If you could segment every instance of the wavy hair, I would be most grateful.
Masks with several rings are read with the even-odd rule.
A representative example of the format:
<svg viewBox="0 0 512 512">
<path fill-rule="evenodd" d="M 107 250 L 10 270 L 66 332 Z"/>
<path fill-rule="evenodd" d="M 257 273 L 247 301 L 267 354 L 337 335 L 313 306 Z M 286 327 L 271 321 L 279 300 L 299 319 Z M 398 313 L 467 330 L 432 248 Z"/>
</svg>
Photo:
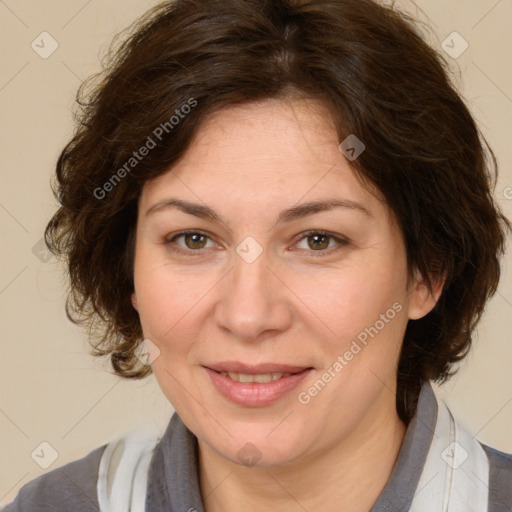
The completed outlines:
<svg viewBox="0 0 512 512">
<path fill-rule="evenodd" d="M 397 413 L 406 424 L 414 414 L 422 379 L 444 381 L 455 373 L 454 364 L 466 356 L 487 300 L 495 293 L 500 278 L 500 261 L 510 224 L 491 195 L 497 176 L 496 158 L 451 81 L 449 67 L 441 55 L 424 40 L 414 20 L 405 14 L 370 0 L 174 0 L 156 5 L 113 41 L 100 72 L 83 83 L 77 94 L 76 130 L 58 158 L 53 191 L 61 205 L 46 227 L 45 238 L 50 251 L 66 260 L 70 286 L 65 310 L 70 321 L 87 326 L 94 356 L 109 356 L 115 374 L 125 378 L 142 378 L 152 371 L 137 360 L 135 349 L 143 338 L 140 320 L 131 303 L 137 201 L 145 182 L 167 171 L 186 150 L 205 118 L 216 110 L 243 103 L 298 94 L 323 101 L 333 117 L 340 141 L 355 133 L 367 148 L 351 165 L 361 182 L 379 190 L 396 218 L 405 239 L 409 277 L 416 268 L 430 285 L 441 275 L 447 276 L 443 291 L 434 309 L 423 318 L 407 322 L 397 374 Z M 161 137 L 152 136 L 154 145 L 143 159 L 134 156 L 160 125 Z M 192 98 L 198 103 L 174 125 L 171 121 Z"/>
</svg>

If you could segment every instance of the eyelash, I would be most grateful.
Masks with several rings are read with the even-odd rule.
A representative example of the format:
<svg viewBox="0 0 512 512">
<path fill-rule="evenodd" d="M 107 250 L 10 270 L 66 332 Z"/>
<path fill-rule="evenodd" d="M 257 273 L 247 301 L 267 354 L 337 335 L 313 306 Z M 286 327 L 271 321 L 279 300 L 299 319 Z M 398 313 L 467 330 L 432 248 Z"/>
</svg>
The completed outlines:
<svg viewBox="0 0 512 512">
<path fill-rule="evenodd" d="M 316 251 L 311 250 L 307 251 L 316 257 L 323 257 L 339 250 L 344 246 L 349 245 L 349 240 L 335 236 L 325 231 L 319 230 L 310 230 L 301 234 L 300 238 L 297 239 L 296 243 L 297 243 L 310 236 L 317 235 L 325 236 L 334 240 L 338 245 L 338 247 Z M 184 249 L 175 244 L 175 240 L 182 236 L 189 234 L 197 234 L 205 237 L 211 239 L 209 235 L 201 231 L 193 230 L 186 231 L 183 231 L 164 241 L 164 245 L 175 246 L 170 248 L 171 251 L 189 256 L 200 256 L 200 253 L 205 249 Z M 315 253 L 321 253 L 316 255 Z"/>
</svg>

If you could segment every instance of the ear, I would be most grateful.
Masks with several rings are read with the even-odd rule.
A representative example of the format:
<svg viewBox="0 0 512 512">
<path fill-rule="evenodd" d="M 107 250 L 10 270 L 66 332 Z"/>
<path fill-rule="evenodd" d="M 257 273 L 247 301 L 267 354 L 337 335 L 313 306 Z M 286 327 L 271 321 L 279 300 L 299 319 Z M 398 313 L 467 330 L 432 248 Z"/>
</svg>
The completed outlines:
<svg viewBox="0 0 512 512">
<path fill-rule="evenodd" d="M 430 292 L 426 283 L 420 272 L 416 270 L 414 279 L 410 286 L 409 294 L 408 318 L 415 320 L 424 317 L 434 308 L 441 295 L 446 279 L 446 275 L 438 276 L 434 276 L 432 280 L 432 293 Z"/>
<path fill-rule="evenodd" d="M 133 308 L 137 311 L 138 311 L 138 307 L 136 294 L 134 291 L 131 296 L 131 301 Z"/>
</svg>

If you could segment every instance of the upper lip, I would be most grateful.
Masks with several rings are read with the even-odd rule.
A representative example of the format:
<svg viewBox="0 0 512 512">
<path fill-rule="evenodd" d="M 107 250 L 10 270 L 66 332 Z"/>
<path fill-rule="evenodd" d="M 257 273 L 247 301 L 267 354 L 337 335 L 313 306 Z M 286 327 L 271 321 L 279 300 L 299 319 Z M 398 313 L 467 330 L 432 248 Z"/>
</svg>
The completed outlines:
<svg viewBox="0 0 512 512">
<path fill-rule="evenodd" d="M 204 366 L 218 372 L 226 371 L 227 372 L 247 374 L 251 375 L 271 373 L 296 373 L 312 367 L 304 366 L 294 366 L 285 364 L 269 363 L 263 363 L 256 365 L 251 365 L 235 361 L 226 361 L 224 362 L 213 363 Z"/>
</svg>

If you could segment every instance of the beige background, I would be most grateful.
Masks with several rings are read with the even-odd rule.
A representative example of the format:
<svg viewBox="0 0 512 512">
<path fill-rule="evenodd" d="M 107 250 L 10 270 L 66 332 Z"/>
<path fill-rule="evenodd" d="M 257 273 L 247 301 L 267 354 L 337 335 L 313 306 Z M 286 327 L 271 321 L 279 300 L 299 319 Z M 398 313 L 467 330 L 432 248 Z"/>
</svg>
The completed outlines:
<svg viewBox="0 0 512 512">
<path fill-rule="evenodd" d="M 47 471 L 80 457 L 115 436 L 144 424 L 162 430 L 173 411 L 151 377 L 145 381 L 125 382 L 108 373 L 107 366 L 87 355 L 86 335 L 66 319 L 64 312 L 65 285 L 54 258 L 45 263 L 32 252 L 56 206 L 48 184 L 59 152 L 72 133 L 71 110 L 79 81 L 99 69 L 98 55 L 115 34 L 156 2 L 148 0 L 0 0 L 1 38 L 0 84 L 2 173 L 0 200 L 1 251 L 0 298 L 2 350 L 0 361 L 0 432 L 0 502 L 9 502 L 23 484 L 45 472 L 30 456 L 43 440 L 51 444 L 59 456 Z M 512 47 L 512 0 L 418 0 L 417 4 L 405 0 L 399 4 L 433 27 L 432 43 L 442 51 L 441 42 L 456 30 L 470 45 L 460 57 L 451 60 L 458 74 L 454 77 L 498 156 L 501 172 L 496 194 L 507 215 L 512 218 L 512 194 L 504 192 L 512 183 L 512 77 L 509 54 Z M 512 256 L 508 250 L 499 291 L 491 301 L 479 329 L 474 350 L 456 378 L 440 390 L 452 409 L 475 436 L 499 449 L 512 453 L 512 346 L 509 333 L 512 322 L 512 277 L 509 270 Z M 45 60 L 32 49 L 31 44 L 45 30 L 58 42 L 58 49 Z"/>
</svg>

